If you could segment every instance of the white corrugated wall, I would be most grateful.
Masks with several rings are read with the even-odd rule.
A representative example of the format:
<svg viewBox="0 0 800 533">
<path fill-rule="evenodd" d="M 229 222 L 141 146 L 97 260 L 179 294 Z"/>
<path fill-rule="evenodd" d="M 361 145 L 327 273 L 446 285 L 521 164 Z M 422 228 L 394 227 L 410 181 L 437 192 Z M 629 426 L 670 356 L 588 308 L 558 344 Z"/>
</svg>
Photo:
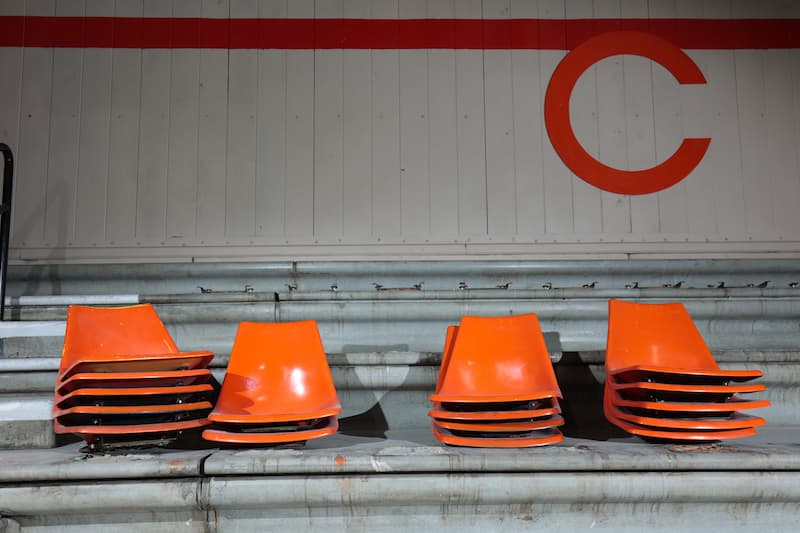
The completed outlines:
<svg viewBox="0 0 800 533">
<path fill-rule="evenodd" d="M 11 259 L 18 261 L 141 261 L 241 259 L 515 257 L 742 256 L 764 253 L 800 256 L 800 50 L 686 50 L 707 78 L 707 85 L 679 85 L 663 67 L 638 56 L 617 56 L 601 61 L 582 76 L 571 99 L 572 125 L 585 148 L 604 163 L 624 169 L 643 169 L 669 158 L 684 137 L 711 137 L 711 148 L 696 170 L 677 185 L 656 194 L 628 196 L 601 191 L 571 174 L 549 142 L 543 119 L 544 90 L 565 50 L 280 50 L 44 48 L 0 47 L 0 140 L 15 148 L 17 165 Z M 800 17 L 800 4 L 793 2 L 658 0 L 291 0 L 1 0 L 0 15 L 280 18 L 682 18 Z"/>
</svg>

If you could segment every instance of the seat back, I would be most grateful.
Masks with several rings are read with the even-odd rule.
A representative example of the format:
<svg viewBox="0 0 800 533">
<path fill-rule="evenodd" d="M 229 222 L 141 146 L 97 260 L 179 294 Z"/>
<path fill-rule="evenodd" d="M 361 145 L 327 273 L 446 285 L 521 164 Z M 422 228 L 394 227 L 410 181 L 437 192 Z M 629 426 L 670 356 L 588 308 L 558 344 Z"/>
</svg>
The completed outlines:
<svg viewBox="0 0 800 533">
<path fill-rule="evenodd" d="M 236 415 L 249 415 L 296 414 L 298 419 L 304 418 L 303 414 L 316 412 L 340 407 L 330 370 L 315 320 L 287 323 L 265 323 L 243 322 L 239 324 L 228 367 L 214 413 Z"/>
<path fill-rule="evenodd" d="M 506 398 L 508 402 L 514 396 L 527 397 L 536 392 L 555 392 L 557 396 L 561 395 L 537 316 L 533 313 L 502 317 L 463 317 L 443 376 L 440 380 L 438 401 L 446 401 L 444 397 L 462 397 L 466 396 Z"/>
<path fill-rule="evenodd" d="M 447 328 L 439 374 L 435 391 L 439 393 L 443 379 L 447 371 L 447 369 L 455 342 L 458 334 L 459 326 L 452 325 Z"/>
<path fill-rule="evenodd" d="M 714 358 L 682 303 L 645 304 L 611 299 L 609 303 L 609 314 L 606 358 L 605 362 L 607 371 L 612 372 L 620 369 L 642 365 L 692 369 L 720 369 Z"/>
<path fill-rule="evenodd" d="M 178 348 L 151 304 L 141 304 L 132 306 L 109 308 L 101 308 L 75 305 L 71 305 L 68 310 L 65 336 L 60 369 L 60 373 L 82 360 L 94 360 L 113 359 L 119 355 L 142 356 L 178 352 Z"/>
</svg>

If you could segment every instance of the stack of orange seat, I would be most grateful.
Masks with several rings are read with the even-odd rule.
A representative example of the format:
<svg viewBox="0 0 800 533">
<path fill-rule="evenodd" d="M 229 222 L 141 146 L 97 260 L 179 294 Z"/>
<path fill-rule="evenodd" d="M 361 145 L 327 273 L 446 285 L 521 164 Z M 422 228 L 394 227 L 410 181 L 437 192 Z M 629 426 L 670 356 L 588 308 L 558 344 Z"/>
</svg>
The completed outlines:
<svg viewBox="0 0 800 533">
<path fill-rule="evenodd" d="M 428 415 L 432 418 L 432 433 L 438 441 L 450 445 L 478 447 L 530 447 L 557 443 L 564 439 L 558 427 L 563 424 L 558 400 L 562 397 L 536 314 L 504 317 L 463 317 L 459 326 L 449 326 L 447 333 L 436 391 L 430 398 L 434 404 Z"/>
<path fill-rule="evenodd" d="M 766 424 L 763 418 L 744 414 L 739 411 L 768 407 L 769 401 L 743 399 L 738 395 L 765 391 L 765 385 L 745 383 L 763 375 L 760 370 L 724 370 L 719 367 L 682 303 L 644 304 L 612 300 L 609 304 L 609 318 L 606 360 L 606 382 L 604 400 L 604 411 L 607 419 L 625 431 L 648 439 L 674 441 L 713 441 L 752 436 L 756 434 L 755 427 Z"/>
<path fill-rule="evenodd" d="M 56 384 L 53 412 L 55 433 L 75 433 L 95 448 L 171 441 L 183 431 L 208 425 L 207 415 L 212 407 L 214 388 L 210 383 L 211 374 L 207 367 L 214 355 L 207 351 L 180 352 L 152 306 L 146 304 L 117 308 L 98 308 L 74 305 L 69 307 L 62 357 Z"/>
<path fill-rule="evenodd" d="M 342 411 L 315 320 L 289 323 L 240 323 L 218 401 L 209 417 L 214 426 L 202 432 L 204 439 L 220 443 L 262 445 L 297 443 L 334 434 L 338 429 L 338 416 Z"/>
</svg>

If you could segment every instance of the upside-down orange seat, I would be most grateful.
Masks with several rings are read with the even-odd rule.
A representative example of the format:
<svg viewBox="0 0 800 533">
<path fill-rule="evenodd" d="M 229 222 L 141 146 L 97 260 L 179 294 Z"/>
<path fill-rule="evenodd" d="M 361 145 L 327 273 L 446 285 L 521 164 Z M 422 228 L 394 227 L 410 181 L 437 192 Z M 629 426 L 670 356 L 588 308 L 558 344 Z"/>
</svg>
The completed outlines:
<svg viewBox="0 0 800 533">
<path fill-rule="evenodd" d="M 336 433 L 338 429 L 338 416 L 342 411 L 315 320 L 288 323 L 264 323 L 242 322 L 239 326 L 218 401 L 209 418 L 214 425 L 203 432 L 203 437 L 208 440 L 228 444 L 267 444 L 298 443 Z"/>
<path fill-rule="evenodd" d="M 208 425 L 207 415 L 213 406 L 214 389 L 210 382 L 211 374 L 207 367 L 214 355 L 207 351 L 180 352 L 152 306 L 146 304 L 125 307 L 103 308 L 73 305 L 69 307 L 61 362 L 56 384 L 53 412 L 55 433 L 73 433 L 87 441 L 92 449 L 156 442 L 161 443 L 175 439 L 183 431 Z"/>
<path fill-rule="evenodd" d="M 738 395 L 765 391 L 763 384 L 744 383 L 763 375 L 759 370 L 724 370 L 719 367 L 682 303 L 644 304 L 611 299 L 609 303 L 609 315 L 606 360 L 606 382 L 604 396 L 604 412 L 607 419 L 625 431 L 649 439 L 673 441 L 716 441 L 756 435 L 755 427 L 766 424 L 764 418 L 743 414 L 738 411 L 767 407 L 771 404 L 765 400 L 743 400 Z"/>
<path fill-rule="evenodd" d="M 429 412 L 432 422 L 432 432 L 437 440 L 448 445 L 479 447 L 526 447 L 546 445 L 562 441 L 563 437 L 558 428 L 563 422 L 558 401 L 561 394 L 535 313 L 505 317 L 463 317 L 459 326 L 450 326 L 447 330 L 439 376 L 435 393 L 430 397 L 434 406 Z"/>
</svg>

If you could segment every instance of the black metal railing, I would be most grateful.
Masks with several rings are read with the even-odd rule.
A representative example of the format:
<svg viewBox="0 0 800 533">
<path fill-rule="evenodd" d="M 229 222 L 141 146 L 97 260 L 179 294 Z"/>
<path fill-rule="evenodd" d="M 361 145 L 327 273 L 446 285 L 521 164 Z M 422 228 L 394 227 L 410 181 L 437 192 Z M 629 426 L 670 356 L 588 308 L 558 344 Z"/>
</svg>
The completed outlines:
<svg viewBox="0 0 800 533">
<path fill-rule="evenodd" d="M 11 150 L 5 143 L 0 143 L 0 152 L 2 152 L 4 163 L 2 197 L 2 202 L 0 205 L 0 321 L 4 320 L 6 279 L 10 236 L 11 212 L 13 185 L 13 155 Z"/>
</svg>

